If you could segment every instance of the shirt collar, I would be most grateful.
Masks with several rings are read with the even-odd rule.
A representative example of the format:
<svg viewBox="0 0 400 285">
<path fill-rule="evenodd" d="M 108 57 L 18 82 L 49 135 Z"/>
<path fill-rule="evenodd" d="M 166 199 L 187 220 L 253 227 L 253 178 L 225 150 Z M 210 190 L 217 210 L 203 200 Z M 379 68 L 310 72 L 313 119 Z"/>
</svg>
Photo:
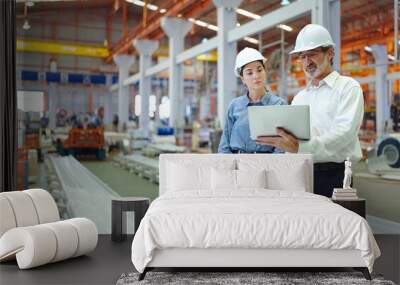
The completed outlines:
<svg viewBox="0 0 400 285">
<path fill-rule="evenodd" d="M 263 105 L 267 105 L 269 101 L 270 97 L 270 94 L 268 90 L 266 90 L 265 94 L 263 96 L 260 101 L 262 104 Z M 244 103 L 247 107 L 250 103 L 250 99 L 249 101 L 248 93 L 244 96 Z"/>
<path fill-rule="evenodd" d="M 331 88 L 333 88 L 335 82 L 339 75 L 339 74 L 336 70 L 333 71 L 320 81 L 318 86 L 313 86 L 312 87 L 311 82 L 307 85 L 307 89 L 318 88 L 325 84 L 329 86 Z"/>
<path fill-rule="evenodd" d="M 330 87 L 333 88 L 335 82 L 339 75 L 338 72 L 334 70 L 335 71 L 333 71 L 322 80 Z"/>
</svg>

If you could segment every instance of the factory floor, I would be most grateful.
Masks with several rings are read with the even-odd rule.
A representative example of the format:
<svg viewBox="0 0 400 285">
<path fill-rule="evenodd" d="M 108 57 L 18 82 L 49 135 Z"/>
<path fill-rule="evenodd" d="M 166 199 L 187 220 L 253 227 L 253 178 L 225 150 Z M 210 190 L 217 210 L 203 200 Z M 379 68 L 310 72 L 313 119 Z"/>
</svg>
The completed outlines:
<svg viewBox="0 0 400 285">
<path fill-rule="evenodd" d="M 70 187 L 64 188 L 67 198 L 67 214 L 60 209 L 60 214 L 63 218 L 78 217 L 85 217 L 94 221 L 100 234 L 111 234 L 111 200 L 118 196 L 125 197 L 144 197 L 149 198 L 152 202 L 158 195 L 158 185 L 153 183 L 118 166 L 109 159 L 104 161 L 88 161 L 82 160 L 78 162 L 82 167 L 82 176 L 76 178 L 79 182 Z M 28 188 L 40 188 L 52 191 L 52 187 L 48 183 L 46 168 L 44 163 L 39 163 L 37 177 L 35 183 L 30 184 Z M 134 230 L 134 212 L 127 212 L 127 232 L 133 234 Z M 57 170 L 61 172 L 66 171 L 64 178 L 66 182 L 74 178 L 65 166 Z M 100 184 L 96 184 L 93 175 L 100 179 L 106 186 Z M 83 173 L 83 169 L 88 170 L 92 173 L 92 178 Z M 76 168 L 77 166 L 72 164 L 67 166 Z M 75 172 L 78 176 L 81 172 Z M 105 187 L 111 190 L 108 192 Z M 91 195 L 96 192 L 96 195 Z"/>
<path fill-rule="evenodd" d="M 151 182 L 113 164 L 109 159 L 105 161 L 81 161 L 82 165 L 84 166 L 116 192 L 121 196 L 124 197 L 130 196 L 147 197 L 153 200 L 158 196 L 158 185 Z"/>
</svg>

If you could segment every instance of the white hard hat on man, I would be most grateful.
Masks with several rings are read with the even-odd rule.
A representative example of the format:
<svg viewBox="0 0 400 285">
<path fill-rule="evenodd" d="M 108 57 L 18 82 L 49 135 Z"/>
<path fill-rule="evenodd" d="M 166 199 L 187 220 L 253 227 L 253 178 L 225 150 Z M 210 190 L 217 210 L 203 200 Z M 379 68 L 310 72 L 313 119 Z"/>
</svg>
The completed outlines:
<svg viewBox="0 0 400 285">
<path fill-rule="evenodd" d="M 328 30 L 322 26 L 315 24 L 309 24 L 302 28 L 302 29 L 299 33 L 296 39 L 295 49 L 289 53 L 292 54 L 297 53 L 314 49 L 320 47 L 334 47 L 335 45 L 330 34 Z"/>
<path fill-rule="evenodd" d="M 314 49 L 320 47 L 334 47 L 335 45 L 330 34 L 328 30 L 322 26 L 315 24 L 308 24 L 300 31 L 296 39 L 295 49 L 289 53 L 293 54 Z M 261 61 L 265 63 L 267 59 L 257 50 L 253 48 L 246 47 L 237 54 L 234 71 L 236 76 L 239 77 L 241 76 L 241 71 L 242 67 L 249 63 L 256 61 Z"/>
<path fill-rule="evenodd" d="M 253 48 L 246 47 L 237 54 L 236 58 L 235 67 L 234 71 L 236 76 L 239 77 L 241 76 L 241 69 L 247 64 L 256 61 L 261 61 L 264 65 L 267 60 L 259 51 Z"/>
</svg>

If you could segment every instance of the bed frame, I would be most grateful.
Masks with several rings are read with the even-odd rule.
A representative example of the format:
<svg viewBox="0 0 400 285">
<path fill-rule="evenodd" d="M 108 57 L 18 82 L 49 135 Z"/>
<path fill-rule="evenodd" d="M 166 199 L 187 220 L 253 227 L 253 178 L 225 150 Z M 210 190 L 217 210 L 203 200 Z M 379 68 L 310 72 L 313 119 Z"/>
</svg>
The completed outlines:
<svg viewBox="0 0 400 285">
<path fill-rule="evenodd" d="M 313 268 L 328 268 L 349 267 L 362 272 L 367 281 L 372 279 L 359 250 L 337 250 L 315 249 L 239 249 L 235 248 L 219 249 L 197 249 L 189 248 L 185 249 L 179 248 L 170 248 L 172 249 L 156 250 L 154 253 L 153 259 L 139 276 L 139 280 L 143 280 L 147 272 L 157 268 L 234 268 L 241 272 L 251 268 L 302 268 L 306 267 Z"/>
</svg>

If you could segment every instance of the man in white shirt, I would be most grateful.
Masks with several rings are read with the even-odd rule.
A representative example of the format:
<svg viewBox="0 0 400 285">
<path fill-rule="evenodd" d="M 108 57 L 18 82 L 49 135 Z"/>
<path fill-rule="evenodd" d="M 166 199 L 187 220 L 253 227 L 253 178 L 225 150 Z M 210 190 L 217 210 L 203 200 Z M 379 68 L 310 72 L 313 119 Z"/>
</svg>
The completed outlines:
<svg viewBox="0 0 400 285">
<path fill-rule="evenodd" d="M 302 64 L 303 70 L 308 80 L 308 85 L 293 98 L 292 105 L 310 105 L 311 140 L 304 142 L 282 129 L 278 129 L 278 137 L 258 137 L 256 143 L 272 145 L 292 153 L 313 153 L 314 165 L 314 193 L 330 197 L 334 187 L 341 188 L 344 176 L 344 162 L 348 156 L 352 161 L 358 161 L 362 156 L 358 133 L 364 113 L 363 93 L 359 83 L 350 77 L 342 76 L 337 72 L 333 70 L 334 44 L 328 31 L 320 25 L 310 24 L 302 29 L 297 36 L 295 49 L 291 53 L 297 54 Z"/>
</svg>

